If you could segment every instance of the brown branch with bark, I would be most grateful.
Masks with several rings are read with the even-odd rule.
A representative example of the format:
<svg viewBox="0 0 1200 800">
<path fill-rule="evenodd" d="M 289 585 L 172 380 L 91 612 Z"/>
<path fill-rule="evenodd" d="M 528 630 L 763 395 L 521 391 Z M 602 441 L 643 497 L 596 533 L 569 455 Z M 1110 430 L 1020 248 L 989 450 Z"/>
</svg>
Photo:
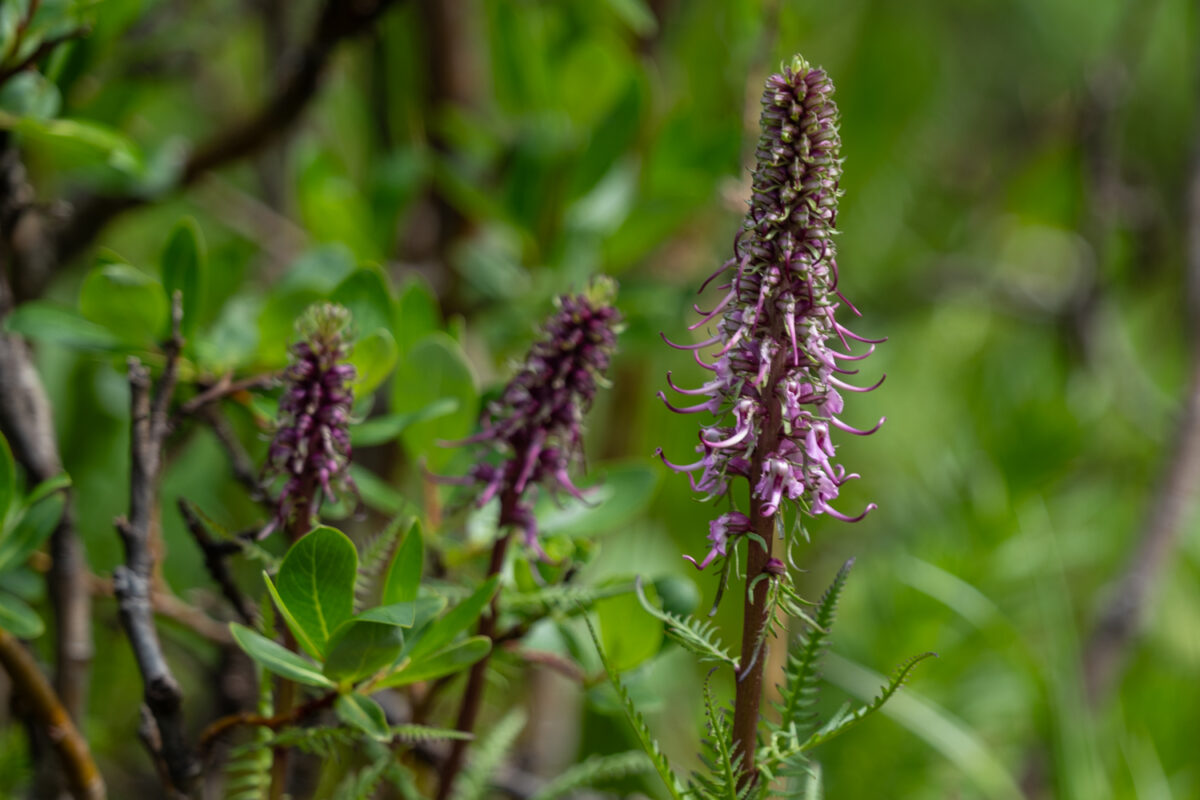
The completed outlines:
<svg viewBox="0 0 1200 800">
<path fill-rule="evenodd" d="M 135 357 L 129 360 L 129 381 L 131 396 L 131 451 L 130 499 L 129 516 L 114 521 L 125 548 L 125 563 L 114 570 L 113 583 L 121 623 L 129 639 L 144 683 L 144 701 L 157 729 L 142 738 L 159 748 L 152 754 L 164 764 L 172 786 L 185 794 L 199 773 L 198 763 L 186 740 L 182 710 L 182 692 L 164 656 L 155 626 L 153 600 L 155 556 L 152 540 L 153 531 L 158 525 L 158 498 L 164 443 L 170 431 L 169 406 L 176 382 L 178 358 L 182 345 L 181 328 L 182 308 L 181 297 L 177 291 L 172 304 L 173 336 L 166 346 L 165 370 L 155 386 L 146 368 Z"/>
<path fill-rule="evenodd" d="M 17 690 L 17 696 L 30 707 L 33 717 L 44 730 L 57 752 L 67 776 L 72 795 L 79 800 L 103 800 L 106 796 L 105 784 L 91 755 L 88 745 L 75 726 L 57 694 L 43 675 L 35 660 L 21 642 L 0 628 L 0 663 L 5 669 Z"/>
<path fill-rule="evenodd" d="M 72 497 L 68 493 L 62 517 L 49 542 L 52 563 L 47 577 L 47 591 L 53 609 L 56 653 L 55 688 L 71 718 L 79 720 L 86 705 L 88 673 L 92 657 L 91 602 L 81 576 L 85 567 L 83 548 L 75 529 Z M 36 369 L 29 346 L 17 335 L 0 333 L 0 417 L 0 432 L 8 439 L 18 463 L 35 483 L 47 480 L 64 472 L 49 401 Z M 0 324 L 16 304 L 10 281 L 19 265 L 15 255 L 21 241 L 38 238 L 42 229 L 41 220 L 23 214 L 34 201 L 34 192 L 7 134 L 0 133 Z"/>
</svg>

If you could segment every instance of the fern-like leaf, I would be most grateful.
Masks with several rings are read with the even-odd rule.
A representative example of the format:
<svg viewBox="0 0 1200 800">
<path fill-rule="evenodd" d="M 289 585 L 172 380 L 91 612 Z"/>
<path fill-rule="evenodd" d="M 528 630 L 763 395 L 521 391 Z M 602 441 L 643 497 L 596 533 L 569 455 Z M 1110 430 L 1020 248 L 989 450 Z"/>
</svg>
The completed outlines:
<svg viewBox="0 0 1200 800">
<path fill-rule="evenodd" d="M 480 741 L 473 750 L 466 766 L 454 784 L 454 800 L 484 800 L 490 780 L 525 725 L 526 719 L 524 712 L 519 708 L 511 711 L 494 726 L 488 736 Z"/>
<path fill-rule="evenodd" d="M 225 800 L 257 800 L 264 797 L 270 786 L 270 772 L 272 761 L 270 742 L 272 737 L 269 729 L 257 727 L 252 730 L 249 741 L 232 750 L 224 768 L 226 779 L 223 790 Z M 255 671 L 259 694 L 257 702 L 258 713 L 268 716 L 273 713 L 272 681 L 265 669 L 255 664 Z M 268 632 L 273 624 L 273 618 L 268 614 L 265 622 Z"/>
<path fill-rule="evenodd" d="M 712 774 L 694 773 L 689 791 L 694 795 L 712 800 L 742 800 L 754 787 L 748 783 L 741 792 L 738 788 L 742 755 L 734 753 L 732 746 L 732 727 L 727 709 L 716 707 L 711 688 L 711 670 L 703 689 L 707 736 L 702 741 L 703 751 L 700 758 Z"/>
<path fill-rule="evenodd" d="M 645 595 L 640 575 L 635 582 L 636 595 L 643 608 L 650 614 L 664 623 L 666 633 L 686 649 L 699 657 L 700 661 L 717 661 L 727 664 L 737 670 L 738 666 L 737 660 L 725 650 L 718 637 L 716 625 L 712 622 L 686 618 L 668 611 L 659 609 L 652 605 Z"/>
<path fill-rule="evenodd" d="M 851 713 L 839 713 L 806 740 L 800 748 L 807 751 L 836 737 L 882 708 L 889 699 L 899 690 L 913 670 L 919 663 L 929 658 L 936 657 L 936 653 L 926 652 L 910 658 L 899 666 L 887 685 L 881 688 L 880 694 L 869 704 L 860 707 Z"/>
<path fill-rule="evenodd" d="M 410 723 L 393 726 L 391 732 L 395 738 L 405 742 L 412 743 L 455 739 L 470 740 L 474 738 L 473 734 L 453 729 L 440 728 Z"/>
<path fill-rule="evenodd" d="M 780 712 L 780 728 L 786 730 L 795 726 L 796 733 L 811 726 L 818 692 L 819 675 L 818 670 L 819 660 L 827 645 L 829 632 L 834 621 L 837 603 L 854 562 L 851 558 L 841 568 L 817 605 L 814 622 L 798 641 L 798 646 L 789 653 L 784 685 L 781 689 L 781 699 L 777 706 Z"/>
<path fill-rule="evenodd" d="M 641 750 L 604 755 L 593 755 L 584 761 L 569 768 L 556 778 L 545 785 L 528 800 L 553 800 L 577 789 L 594 786 L 602 782 L 622 779 L 631 775 L 643 773 L 653 769 L 653 764 Z"/>
<path fill-rule="evenodd" d="M 501 596 L 501 604 L 505 611 L 523 616 L 534 616 L 538 617 L 560 611 L 570 612 L 589 609 L 598 600 L 628 593 L 632 587 L 626 583 L 604 586 L 554 585 L 527 592 L 503 592 Z"/>
<path fill-rule="evenodd" d="M 363 769 L 349 775 L 339 783 L 333 795 L 334 800 L 369 800 L 373 797 L 393 759 L 390 753 L 376 760 Z"/>
<path fill-rule="evenodd" d="M 401 514 L 393 518 L 384 530 L 370 540 L 362 549 L 359 569 L 355 579 L 355 595 L 359 605 L 368 604 L 378 587 L 378 578 L 386 565 L 402 532 L 407 531 L 412 523 L 412 516 Z"/>
<path fill-rule="evenodd" d="M 622 708 L 643 750 L 650 760 L 674 800 L 683 800 L 685 792 L 682 785 L 653 736 L 643 716 L 636 707 L 627 689 L 608 660 L 591 620 L 584 613 L 583 617 L 606 674 L 616 693 Z"/>
</svg>

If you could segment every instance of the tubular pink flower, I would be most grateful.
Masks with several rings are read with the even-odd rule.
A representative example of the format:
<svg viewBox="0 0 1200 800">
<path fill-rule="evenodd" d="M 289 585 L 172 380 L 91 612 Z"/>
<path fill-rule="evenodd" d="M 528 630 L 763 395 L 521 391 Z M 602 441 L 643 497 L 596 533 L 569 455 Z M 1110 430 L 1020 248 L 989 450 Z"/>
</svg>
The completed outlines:
<svg viewBox="0 0 1200 800">
<path fill-rule="evenodd" d="M 861 430 L 840 420 L 845 405 L 840 391 L 866 392 L 880 386 L 856 387 L 838 378 L 858 373 L 846 363 L 864 361 L 883 340 L 859 336 L 837 321 L 836 313 L 843 305 L 851 314 L 862 316 L 840 292 L 834 240 L 841 171 L 840 144 L 832 85 L 825 73 L 797 58 L 788 69 L 767 79 L 749 211 L 734 241 L 733 255 L 701 285 L 722 284 L 723 296 L 707 311 L 693 307 L 700 318 L 688 330 L 707 329 L 711 336 L 695 344 L 680 344 L 663 337 L 672 348 L 690 350 L 697 364 L 717 374 L 698 389 L 679 389 L 668 375 L 667 386 L 683 395 L 707 397 L 707 401 L 676 408 L 659 392 L 669 409 L 678 413 L 712 412 L 714 420 L 700 430 L 699 462 L 677 466 L 658 453 L 668 467 L 687 473 L 694 489 L 713 498 L 728 495 L 730 477 L 745 477 L 762 518 L 773 516 L 788 499 L 810 516 L 824 514 L 848 521 L 858 520 L 830 507 L 844 481 L 858 476 L 833 463 L 837 453 L 831 430 L 866 436 L 880 427 Z M 735 510 L 715 519 L 708 538 L 713 545 L 703 560 L 687 559 L 701 569 L 725 554 L 733 519 L 747 519 Z M 713 363 L 704 362 L 699 352 L 710 347 Z"/>
</svg>

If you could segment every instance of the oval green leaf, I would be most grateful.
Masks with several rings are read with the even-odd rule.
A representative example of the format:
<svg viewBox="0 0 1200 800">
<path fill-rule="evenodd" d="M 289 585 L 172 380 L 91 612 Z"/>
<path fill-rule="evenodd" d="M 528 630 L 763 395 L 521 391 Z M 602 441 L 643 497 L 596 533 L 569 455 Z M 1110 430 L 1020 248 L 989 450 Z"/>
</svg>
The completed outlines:
<svg viewBox="0 0 1200 800">
<path fill-rule="evenodd" d="M 328 654 L 324 667 L 324 675 L 338 682 L 354 682 L 372 675 L 395 662 L 403 646 L 403 635 L 401 629 L 395 625 L 372 621 L 351 620 L 336 631 L 328 645 Z"/>
<path fill-rule="evenodd" d="M 127 264 L 107 263 L 95 266 L 85 278 L 80 293 L 80 312 L 84 317 L 105 327 L 123 341 L 138 345 L 152 345 L 166 329 L 169 316 L 167 298 L 162 286 L 156 279 Z"/>
<path fill-rule="evenodd" d="M 392 379 L 392 412 L 397 413 L 416 412 L 443 398 L 453 398 L 459 402 L 455 412 L 408 426 L 400 437 L 410 455 L 415 458 L 423 457 L 434 471 L 445 465 L 454 454 L 454 449 L 441 446 L 439 442 L 461 439 L 469 434 L 474 424 L 478 398 L 474 375 L 459 344 L 444 333 L 436 332 L 419 342 L 399 364 Z"/>
<path fill-rule="evenodd" d="M 282 561 L 275 583 L 280 600 L 296 623 L 323 657 L 327 652 L 326 646 L 337 629 L 353 616 L 354 589 L 358 562 L 356 547 L 345 534 L 331 527 L 320 526 L 292 545 Z"/>
</svg>

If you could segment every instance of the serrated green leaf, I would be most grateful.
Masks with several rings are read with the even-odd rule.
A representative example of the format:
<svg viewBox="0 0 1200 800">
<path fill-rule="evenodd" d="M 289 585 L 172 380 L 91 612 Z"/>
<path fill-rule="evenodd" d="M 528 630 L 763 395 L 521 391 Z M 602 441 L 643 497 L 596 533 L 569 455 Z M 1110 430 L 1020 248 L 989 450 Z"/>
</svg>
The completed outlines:
<svg viewBox="0 0 1200 800">
<path fill-rule="evenodd" d="M 401 670 L 385 678 L 376 684 L 377 688 L 391 688 L 436 678 L 463 670 L 488 655 L 492 645 L 491 640 L 484 636 L 475 636 L 423 658 L 419 662 L 411 661 Z"/>
<path fill-rule="evenodd" d="M 354 590 L 358 560 L 355 546 L 345 534 L 331 527 L 320 526 L 293 544 L 283 559 L 276 577 L 276 588 L 287 613 L 289 625 L 294 621 L 323 657 L 328 653 L 327 645 L 336 630 L 353 616 Z M 299 640 L 301 634 L 293 630 Z"/>
<path fill-rule="evenodd" d="M 335 685 L 313 665 L 302 657 L 279 644 L 236 622 L 231 622 L 228 627 L 236 643 L 257 663 L 272 673 L 296 682 L 319 687 L 331 688 Z"/>
<path fill-rule="evenodd" d="M 338 682 L 354 682 L 370 676 L 395 662 L 403 647 L 403 632 L 396 625 L 373 621 L 351 620 L 340 627 L 329 640 L 324 668 L 324 675 Z"/>
<path fill-rule="evenodd" d="M 386 742 L 392 740 L 392 733 L 388 725 L 385 712 L 377 702 L 359 693 L 352 692 L 338 697 L 334 707 L 337 715 L 343 722 L 358 729 L 377 741 Z"/>
<path fill-rule="evenodd" d="M 420 636 L 409 655 L 413 662 L 419 661 L 441 649 L 451 642 L 461 633 L 478 621 L 484 610 L 491 601 L 499 585 L 500 576 L 494 575 L 486 581 L 473 593 L 444 616 L 431 624 Z"/>
<path fill-rule="evenodd" d="M 421 526 L 419 520 L 414 520 L 404 538 L 395 552 L 385 575 L 381 597 L 382 604 L 388 605 L 415 601 L 417 597 L 424 563 L 424 544 Z"/>
<path fill-rule="evenodd" d="M 22 600 L 6 592 L 0 591 L 0 627 L 18 637 L 28 639 L 40 636 L 44 631 L 44 623 L 38 614 Z"/>
</svg>

